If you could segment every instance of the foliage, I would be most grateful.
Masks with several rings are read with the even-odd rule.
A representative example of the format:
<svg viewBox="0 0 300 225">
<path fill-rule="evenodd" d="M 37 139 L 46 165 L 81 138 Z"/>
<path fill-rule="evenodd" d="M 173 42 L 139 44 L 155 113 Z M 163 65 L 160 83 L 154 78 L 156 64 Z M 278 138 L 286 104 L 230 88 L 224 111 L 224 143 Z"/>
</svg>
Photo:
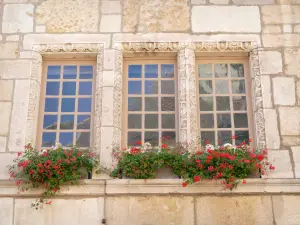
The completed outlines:
<svg viewBox="0 0 300 225">
<path fill-rule="evenodd" d="M 56 194 L 60 189 L 61 185 L 67 183 L 74 184 L 78 184 L 79 180 L 87 176 L 87 174 L 92 172 L 92 169 L 98 167 L 98 161 L 96 156 L 92 153 L 80 151 L 78 148 L 64 149 L 58 144 L 55 148 L 44 150 L 40 153 L 29 144 L 25 146 L 25 152 L 19 152 L 17 158 L 13 159 L 13 164 L 8 166 L 10 174 L 10 179 L 15 180 L 19 191 L 22 192 L 35 188 L 44 188 L 42 195 L 35 203 L 32 203 L 32 207 L 37 209 L 43 206 L 43 203 L 50 204 L 52 203 L 48 199 Z"/>
</svg>

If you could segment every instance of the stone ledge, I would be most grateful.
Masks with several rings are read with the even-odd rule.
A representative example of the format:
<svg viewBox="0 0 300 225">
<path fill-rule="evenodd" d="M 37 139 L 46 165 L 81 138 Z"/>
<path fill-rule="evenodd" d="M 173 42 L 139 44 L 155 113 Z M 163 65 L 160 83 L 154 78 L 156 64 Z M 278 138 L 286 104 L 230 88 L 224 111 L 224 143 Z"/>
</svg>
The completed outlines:
<svg viewBox="0 0 300 225">
<path fill-rule="evenodd" d="M 144 180 L 122 179 L 102 180 L 98 180 L 83 180 L 79 186 L 64 186 L 58 194 L 59 197 L 64 196 L 73 197 L 113 195 L 140 194 L 158 194 L 156 195 L 181 194 L 189 195 L 198 194 L 211 194 L 224 195 L 247 194 L 280 194 L 284 193 L 289 194 L 300 194 L 300 179 L 247 179 L 247 184 L 240 184 L 237 189 L 230 191 L 223 190 L 223 185 L 216 181 L 206 181 L 191 185 L 184 188 L 182 186 L 182 180 L 178 179 L 166 179 Z M 13 182 L 6 180 L 0 180 L 0 197 L 29 197 L 38 196 L 42 191 L 37 189 L 35 190 L 18 194 L 15 186 Z"/>
</svg>

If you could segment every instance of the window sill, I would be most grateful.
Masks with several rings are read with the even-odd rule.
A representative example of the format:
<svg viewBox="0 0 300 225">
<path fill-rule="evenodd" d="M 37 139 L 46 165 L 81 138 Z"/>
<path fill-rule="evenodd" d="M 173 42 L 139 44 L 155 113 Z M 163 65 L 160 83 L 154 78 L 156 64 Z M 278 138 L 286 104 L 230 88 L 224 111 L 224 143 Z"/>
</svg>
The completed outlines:
<svg viewBox="0 0 300 225">
<path fill-rule="evenodd" d="M 222 194 L 226 195 L 243 194 L 265 194 L 300 193 L 300 179 L 246 179 L 247 183 L 245 184 L 241 184 L 235 189 L 231 191 L 227 190 L 223 190 L 223 185 L 216 181 L 206 181 L 197 183 L 186 187 L 182 187 L 182 180 L 178 179 L 165 179 L 145 180 L 118 179 L 104 180 L 93 179 L 91 180 L 83 180 L 79 186 L 67 185 L 63 186 L 57 196 L 81 197 L 85 196 L 88 197 L 110 195 L 144 194 L 155 194 L 159 195 L 178 194 L 184 194 L 188 195 L 199 194 Z M 13 182 L 6 180 L 0 180 L 0 197 L 14 197 L 18 196 L 31 197 L 35 197 L 42 193 L 42 189 L 38 189 L 22 193 L 19 195 L 16 187 Z"/>
</svg>

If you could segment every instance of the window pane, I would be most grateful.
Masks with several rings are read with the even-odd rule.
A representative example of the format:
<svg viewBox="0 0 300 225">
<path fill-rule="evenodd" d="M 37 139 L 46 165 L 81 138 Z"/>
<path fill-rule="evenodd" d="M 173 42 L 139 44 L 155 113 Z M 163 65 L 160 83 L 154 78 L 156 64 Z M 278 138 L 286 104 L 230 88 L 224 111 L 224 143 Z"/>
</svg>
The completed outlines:
<svg viewBox="0 0 300 225">
<path fill-rule="evenodd" d="M 74 115 L 62 115 L 61 118 L 60 125 L 60 129 L 73 129 L 74 127 Z"/>
<path fill-rule="evenodd" d="M 141 111 L 142 109 L 142 100 L 141 102 L 142 98 L 140 97 L 129 97 L 128 100 L 128 111 Z"/>
<path fill-rule="evenodd" d="M 227 77 L 228 75 L 228 65 L 226 64 L 215 64 L 214 68 L 215 70 L 215 77 Z"/>
<path fill-rule="evenodd" d="M 217 120 L 218 128 L 231 128 L 231 115 L 229 114 L 217 114 Z"/>
<path fill-rule="evenodd" d="M 75 95 L 76 93 L 76 82 L 63 82 L 63 87 L 62 94 L 65 95 Z"/>
<path fill-rule="evenodd" d="M 229 111 L 230 109 L 230 104 L 229 97 L 225 96 L 227 97 L 216 97 L 217 109 L 217 111 Z"/>
<path fill-rule="evenodd" d="M 47 77 L 47 79 L 60 79 L 60 77 L 61 67 L 59 66 L 48 66 Z"/>
<path fill-rule="evenodd" d="M 44 132 L 42 136 L 42 147 L 50 147 L 55 146 L 56 140 L 56 133 L 52 132 Z"/>
<path fill-rule="evenodd" d="M 45 100 L 45 104 L 44 111 L 47 112 L 57 112 L 58 110 L 58 99 L 56 98 L 46 98 Z"/>
<path fill-rule="evenodd" d="M 47 82 L 46 89 L 46 95 L 59 95 L 59 91 L 60 83 L 58 82 Z"/>
<path fill-rule="evenodd" d="M 232 136 L 231 131 L 218 131 L 218 144 L 221 145 L 228 143 L 232 143 L 231 136 Z"/>
<path fill-rule="evenodd" d="M 127 143 L 128 141 L 128 146 L 132 146 L 137 145 L 135 144 L 139 141 L 142 141 L 141 132 L 128 132 Z"/>
<path fill-rule="evenodd" d="M 231 72 L 231 77 L 244 77 L 244 65 L 242 64 L 231 64 L 230 68 Z"/>
<path fill-rule="evenodd" d="M 158 76 L 158 65 L 156 64 L 147 64 L 149 65 L 145 65 L 145 78 L 157 78 Z"/>
<path fill-rule="evenodd" d="M 128 94 L 141 94 L 141 81 L 128 81 Z"/>
<path fill-rule="evenodd" d="M 245 80 L 236 80 L 232 81 L 232 92 L 233 94 L 240 93 L 246 93 L 245 82 Z"/>
<path fill-rule="evenodd" d="M 63 98 L 62 100 L 61 111 L 64 112 L 74 112 L 75 110 L 75 98 Z"/>
<path fill-rule="evenodd" d="M 167 143 L 170 146 L 175 146 L 176 142 L 176 132 L 172 131 L 164 131 L 163 133 L 162 131 L 162 136 L 164 140 L 163 139 L 163 143 Z"/>
<path fill-rule="evenodd" d="M 76 146 L 79 147 L 89 147 L 90 145 L 90 133 L 88 132 L 77 132 L 76 135 Z"/>
<path fill-rule="evenodd" d="M 229 86 L 228 80 L 216 80 L 215 83 L 215 88 L 216 94 L 227 94 L 229 93 L 229 89 L 228 84 Z"/>
<path fill-rule="evenodd" d="M 234 114 L 234 120 L 235 128 L 247 128 L 248 126 L 248 118 L 246 113 L 244 114 Z"/>
<path fill-rule="evenodd" d="M 91 117 L 90 115 L 78 115 L 77 118 L 77 129 L 90 129 Z"/>
<path fill-rule="evenodd" d="M 202 78 L 212 77 L 212 64 L 199 64 L 198 67 L 198 75 L 201 79 Z"/>
<path fill-rule="evenodd" d="M 149 142 L 152 146 L 153 147 L 158 146 L 159 144 L 159 133 L 157 132 L 145 132 L 145 134 L 144 143 Z"/>
<path fill-rule="evenodd" d="M 243 141 L 247 142 L 249 138 L 249 132 L 247 131 L 236 131 L 235 134 L 237 137 L 235 140 L 235 144 L 238 145 L 242 144 Z"/>
<path fill-rule="evenodd" d="M 93 75 L 93 66 L 80 66 L 80 74 L 79 78 L 82 79 L 92 79 Z"/>
<path fill-rule="evenodd" d="M 57 115 L 44 115 L 43 125 L 43 129 L 52 130 L 57 129 Z"/>
<path fill-rule="evenodd" d="M 145 117 L 145 127 L 143 128 L 148 129 L 154 129 L 158 128 L 158 114 L 146 114 Z"/>
<path fill-rule="evenodd" d="M 157 94 L 158 92 L 158 81 L 145 81 L 145 94 Z"/>
<path fill-rule="evenodd" d="M 92 82 L 80 82 L 79 85 L 79 95 L 92 95 Z"/>
<path fill-rule="evenodd" d="M 73 146 L 73 133 L 71 132 L 61 132 L 59 135 L 59 141 L 62 145 L 66 147 L 69 147 Z"/>
<path fill-rule="evenodd" d="M 214 115 L 212 114 L 201 114 L 200 117 L 200 127 L 203 128 L 214 128 Z"/>
<path fill-rule="evenodd" d="M 140 129 L 142 128 L 141 123 L 142 119 L 142 115 L 140 114 L 128 114 L 128 128 L 131 129 L 135 129 L 133 128 Z"/>
<path fill-rule="evenodd" d="M 129 65 L 128 70 L 128 77 L 131 78 L 141 78 L 142 76 L 141 77 L 142 73 L 142 65 Z"/>
<path fill-rule="evenodd" d="M 199 83 L 199 93 L 202 94 L 212 94 L 213 90 L 212 84 L 212 80 L 200 80 Z"/>
<path fill-rule="evenodd" d="M 77 66 L 64 66 L 63 77 L 65 79 L 76 79 L 77 70 Z"/>
<path fill-rule="evenodd" d="M 158 111 L 158 98 L 154 97 L 145 97 L 145 111 Z"/>
<path fill-rule="evenodd" d="M 82 98 L 78 99 L 78 112 L 91 112 L 92 100 L 91 98 Z"/>
<path fill-rule="evenodd" d="M 175 84 L 173 80 L 165 80 L 161 81 L 161 94 L 175 94 Z"/>
<path fill-rule="evenodd" d="M 200 97 L 200 111 L 213 111 L 213 97 Z"/>
<path fill-rule="evenodd" d="M 173 129 L 171 128 L 175 129 L 175 114 L 162 114 L 161 116 L 162 124 L 162 128 L 165 129 Z"/>
<path fill-rule="evenodd" d="M 161 111 L 175 111 L 175 97 L 162 97 L 161 100 Z"/>
<path fill-rule="evenodd" d="M 174 65 L 172 64 L 162 64 L 161 67 L 161 77 L 164 78 L 170 78 L 174 77 Z"/>
<path fill-rule="evenodd" d="M 233 103 L 233 108 L 236 112 L 237 111 L 247 110 L 247 105 L 246 96 L 234 96 L 232 97 Z"/>
<path fill-rule="evenodd" d="M 201 142 L 204 143 L 204 147 L 206 144 L 206 142 L 208 142 L 212 144 L 215 144 L 215 132 L 213 131 L 205 131 L 201 132 Z"/>
</svg>

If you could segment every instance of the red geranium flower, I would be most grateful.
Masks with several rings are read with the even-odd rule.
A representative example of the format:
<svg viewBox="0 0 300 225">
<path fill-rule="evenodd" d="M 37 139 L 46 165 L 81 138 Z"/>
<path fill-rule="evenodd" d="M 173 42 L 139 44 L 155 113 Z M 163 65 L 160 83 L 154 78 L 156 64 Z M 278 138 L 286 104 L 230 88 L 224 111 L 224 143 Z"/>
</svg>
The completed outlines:
<svg viewBox="0 0 300 225">
<path fill-rule="evenodd" d="M 137 141 L 136 144 L 137 145 L 139 146 L 143 144 L 142 143 L 141 141 Z"/>
<path fill-rule="evenodd" d="M 229 165 L 228 167 L 231 171 L 233 169 L 233 165 Z"/>
<path fill-rule="evenodd" d="M 184 187 L 186 187 L 187 186 L 187 182 L 183 182 L 182 185 Z"/>
<path fill-rule="evenodd" d="M 17 153 L 18 157 L 23 154 L 21 153 L 23 152 L 19 152 Z"/>
<path fill-rule="evenodd" d="M 194 178 L 194 182 L 199 182 L 200 180 L 200 176 L 195 176 Z"/>
<path fill-rule="evenodd" d="M 162 144 L 161 148 L 162 147 L 164 149 L 168 148 L 168 145 L 166 144 Z"/>
<path fill-rule="evenodd" d="M 246 184 L 246 180 L 244 180 L 243 179 L 242 184 Z"/>
</svg>

